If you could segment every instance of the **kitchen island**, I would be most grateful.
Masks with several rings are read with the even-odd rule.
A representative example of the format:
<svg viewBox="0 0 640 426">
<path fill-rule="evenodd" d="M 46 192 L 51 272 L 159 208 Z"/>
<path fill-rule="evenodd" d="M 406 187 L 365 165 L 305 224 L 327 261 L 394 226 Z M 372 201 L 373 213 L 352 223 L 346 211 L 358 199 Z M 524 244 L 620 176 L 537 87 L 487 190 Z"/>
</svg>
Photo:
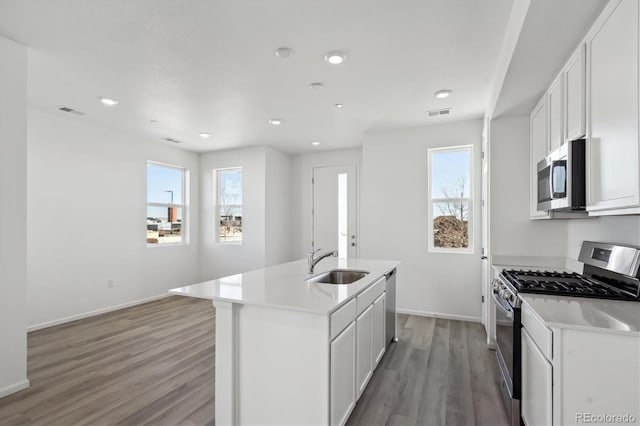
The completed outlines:
<svg viewBox="0 0 640 426">
<path fill-rule="evenodd" d="M 215 417 L 217 425 L 265 424 L 291 425 L 322 424 L 344 424 L 386 349 L 385 322 L 385 275 L 398 265 L 397 261 L 329 258 L 319 263 L 314 274 L 309 274 L 307 261 L 301 260 L 169 290 L 173 294 L 212 300 L 216 310 L 215 357 Z M 350 284 L 337 285 L 308 282 L 309 278 L 334 268 L 369 272 L 366 276 Z"/>
</svg>

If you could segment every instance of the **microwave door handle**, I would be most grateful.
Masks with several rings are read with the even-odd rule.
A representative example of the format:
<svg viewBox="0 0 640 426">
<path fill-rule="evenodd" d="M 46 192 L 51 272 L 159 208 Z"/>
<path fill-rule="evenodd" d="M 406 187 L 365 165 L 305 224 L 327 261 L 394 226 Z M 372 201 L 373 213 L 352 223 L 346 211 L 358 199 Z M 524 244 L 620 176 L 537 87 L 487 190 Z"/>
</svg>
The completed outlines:
<svg viewBox="0 0 640 426">
<path fill-rule="evenodd" d="M 549 177 L 549 190 L 550 198 L 552 201 L 555 197 L 554 196 L 554 181 L 553 183 L 554 177 L 554 164 L 553 160 L 550 164 L 549 171 L 550 176 Z"/>
</svg>

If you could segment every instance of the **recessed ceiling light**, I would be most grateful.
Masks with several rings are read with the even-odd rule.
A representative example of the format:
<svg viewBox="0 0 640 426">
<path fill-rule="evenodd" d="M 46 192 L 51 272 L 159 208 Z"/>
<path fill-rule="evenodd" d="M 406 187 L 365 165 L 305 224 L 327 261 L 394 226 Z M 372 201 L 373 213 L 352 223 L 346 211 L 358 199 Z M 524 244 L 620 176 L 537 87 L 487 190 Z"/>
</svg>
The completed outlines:
<svg viewBox="0 0 640 426">
<path fill-rule="evenodd" d="M 443 99 L 446 98 L 451 95 L 452 91 L 450 90 L 439 90 L 434 93 L 434 96 L 439 99 Z"/>
<path fill-rule="evenodd" d="M 315 82 L 310 84 L 310 88 L 315 89 L 313 90 L 318 90 L 324 88 L 324 84 L 320 82 Z"/>
<path fill-rule="evenodd" d="M 339 108 L 343 108 L 343 104 L 339 103 L 338 103 L 334 105 L 336 106 L 334 107 Z"/>
<path fill-rule="evenodd" d="M 210 133 L 206 132 L 200 132 L 199 134 L 201 138 L 205 138 L 205 139 L 210 137 L 211 135 Z"/>
<path fill-rule="evenodd" d="M 335 65 L 341 64 L 346 60 L 346 56 L 343 52 L 339 51 L 330 51 L 332 52 L 328 52 L 324 57 L 324 60 L 330 64 Z"/>
<path fill-rule="evenodd" d="M 313 140 L 312 145 L 316 146 L 320 145 L 320 142 L 316 141 L 314 141 Z"/>
<path fill-rule="evenodd" d="M 287 58 L 293 55 L 293 51 L 291 48 L 285 47 L 281 47 L 275 50 L 276 57 L 277 56 L 280 58 Z"/>
<path fill-rule="evenodd" d="M 269 123 L 273 125 L 278 125 L 282 124 L 283 120 L 282 119 L 274 118 L 269 120 Z"/>
<path fill-rule="evenodd" d="M 105 97 L 101 97 L 99 98 L 102 103 L 109 106 L 113 106 L 118 104 L 120 102 L 116 100 L 111 98 Z"/>
</svg>

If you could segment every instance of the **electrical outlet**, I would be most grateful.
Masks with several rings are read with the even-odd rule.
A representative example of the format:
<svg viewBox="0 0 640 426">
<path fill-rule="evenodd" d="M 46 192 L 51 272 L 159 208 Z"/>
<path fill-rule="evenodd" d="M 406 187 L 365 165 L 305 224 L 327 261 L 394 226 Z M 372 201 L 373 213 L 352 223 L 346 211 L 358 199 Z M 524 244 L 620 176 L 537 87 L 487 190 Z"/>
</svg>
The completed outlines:
<svg viewBox="0 0 640 426">
<path fill-rule="evenodd" d="M 114 288 L 114 281 L 112 280 L 107 280 L 106 285 L 107 283 L 107 288 Z"/>
</svg>

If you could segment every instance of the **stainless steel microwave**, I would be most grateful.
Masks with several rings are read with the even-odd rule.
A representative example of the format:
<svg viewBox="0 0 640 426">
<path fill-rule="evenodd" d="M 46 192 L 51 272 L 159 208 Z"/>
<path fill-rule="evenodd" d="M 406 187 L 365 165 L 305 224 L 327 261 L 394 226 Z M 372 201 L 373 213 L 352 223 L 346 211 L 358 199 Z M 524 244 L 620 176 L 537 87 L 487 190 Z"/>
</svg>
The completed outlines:
<svg viewBox="0 0 640 426">
<path fill-rule="evenodd" d="M 537 164 L 537 210 L 542 211 L 584 211 L 586 206 L 585 161 L 585 139 L 578 139 L 564 144 L 547 156 Z"/>
</svg>

